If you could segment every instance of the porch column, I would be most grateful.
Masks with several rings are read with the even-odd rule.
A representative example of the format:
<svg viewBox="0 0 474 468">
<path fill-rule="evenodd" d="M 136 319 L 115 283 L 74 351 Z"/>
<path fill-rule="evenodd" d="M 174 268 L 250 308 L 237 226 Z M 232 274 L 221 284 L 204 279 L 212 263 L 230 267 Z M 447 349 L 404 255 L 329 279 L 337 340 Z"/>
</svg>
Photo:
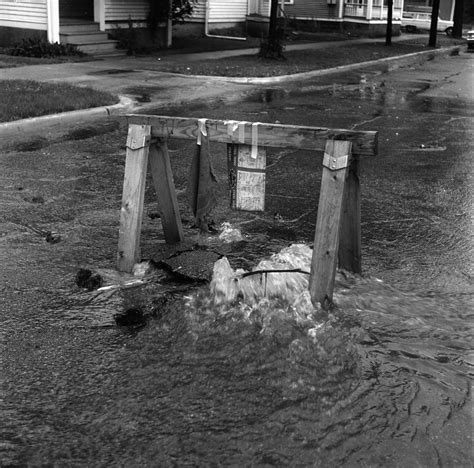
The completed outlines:
<svg viewBox="0 0 474 468">
<path fill-rule="evenodd" d="M 50 43 L 59 43 L 60 39 L 59 32 L 59 0 L 47 0 L 46 4 L 47 6 L 47 38 Z"/>
<path fill-rule="evenodd" d="M 341 19 L 344 17 L 344 0 L 339 0 L 338 9 L 338 18 Z"/>
<path fill-rule="evenodd" d="M 454 13 L 456 0 L 453 0 L 451 3 L 451 10 L 449 20 L 452 21 L 453 21 L 454 17 Z"/>
<path fill-rule="evenodd" d="M 94 0 L 94 22 L 99 23 L 99 28 L 101 31 L 105 31 L 105 1 L 107 0 Z"/>
<path fill-rule="evenodd" d="M 373 0 L 367 0 L 367 8 L 366 19 L 368 19 L 368 20 L 372 19 L 372 18 Z M 381 0 L 382 2 L 382 9 L 383 7 L 383 0 Z"/>
</svg>

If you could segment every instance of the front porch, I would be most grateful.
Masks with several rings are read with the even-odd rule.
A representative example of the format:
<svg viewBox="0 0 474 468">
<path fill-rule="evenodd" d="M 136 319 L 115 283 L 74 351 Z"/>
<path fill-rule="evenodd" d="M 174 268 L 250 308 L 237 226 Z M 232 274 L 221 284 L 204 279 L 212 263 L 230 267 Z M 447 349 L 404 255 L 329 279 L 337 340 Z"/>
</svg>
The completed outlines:
<svg viewBox="0 0 474 468">
<path fill-rule="evenodd" d="M 113 32 L 120 28 L 127 29 L 131 26 L 143 29 L 147 27 L 147 18 L 149 10 L 149 0 L 48 0 L 48 41 L 55 42 L 73 44 L 85 53 L 92 54 L 114 54 L 119 53 L 116 48 L 117 41 L 109 38 L 108 32 Z M 164 28 L 165 42 L 170 46 L 171 40 L 171 24 L 164 24 L 159 27 Z"/>
<path fill-rule="evenodd" d="M 387 0 L 349 0 L 344 4 L 343 17 L 358 18 L 368 20 L 386 20 L 388 15 Z M 397 21 L 401 20 L 403 8 L 403 0 L 393 0 L 393 19 Z"/>
<path fill-rule="evenodd" d="M 355 31 L 363 35 L 376 36 L 384 34 L 388 13 L 387 0 L 315 0 L 311 7 L 299 5 L 299 0 L 286 4 L 281 2 L 278 13 L 281 17 L 285 16 L 293 22 L 304 24 L 308 23 L 319 30 L 342 30 Z M 249 0 L 247 20 L 247 30 L 249 34 L 258 36 L 267 32 L 270 12 L 270 0 Z M 395 34 L 399 33 L 400 24 L 403 8 L 403 0 L 393 0 L 393 29 Z"/>
<path fill-rule="evenodd" d="M 64 34 L 66 34 L 77 31 L 105 31 L 105 0 L 47 0 L 47 12 L 48 24 L 47 33 L 49 42 L 61 42 L 61 35 L 65 38 Z"/>
<path fill-rule="evenodd" d="M 108 55 L 121 53 L 116 48 L 118 41 L 109 39 L 107 31 L 100 31 L 100 23 L 81 17 L 61 17 L 59 28 L 59 42 L 63 44 L 71 44 L 75 46 L 80 50 L 85 53 L 93 55 L 106 54 Z"/>
</svg>

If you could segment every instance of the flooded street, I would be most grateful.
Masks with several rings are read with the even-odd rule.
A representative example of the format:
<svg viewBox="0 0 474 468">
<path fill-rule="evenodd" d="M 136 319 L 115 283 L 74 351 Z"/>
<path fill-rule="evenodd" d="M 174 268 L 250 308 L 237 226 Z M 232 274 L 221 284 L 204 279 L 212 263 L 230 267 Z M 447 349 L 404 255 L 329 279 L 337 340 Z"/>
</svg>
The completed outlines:
<svg viewBox="0 0 474 468">
<path fill-rule="evenodd" d="M 473 198 L 474 98 L 461 86 L 465 75 L 472 81 L 473 54 L 461 55 L 433 61 L 419 67 L 388 72 L 378 68 L 305 81 L 286 88 L 249 89 L 240 102 L 228 100 L 186 109 L 153 110 L 149 113 L 379 131 L 379 155 L 361 159 L 363 277 L 337 273 L 334 310 L 328 313 L 310 306 L 302 274 L 292 298 L 259 297 L 256 301 L 232 300 L 216 303 L 208 285 L 171 273 L 163 264 L 169 261 L 151 183 L 147 189 L 141 255 L 157 265 L 140 285 L 93 292 L 76 286 L 76 273 L 81 267 L 101 272 L 113 285 L 126 137 L 125 127 L 70 133 L 64 141 L 17 145 L 1 152 L 0 271 L 0 367 L 0 466 L 172 466 L 472 467 L 472 400 L 473 246 L 472 223 Z M 233 243 L 197 236 L 185 192 L 193 143 L 172 141 L 170 151 L 187 243 L 176 258 L 200 254 L 199 262 L 226 256 L 232 269 L 249 269 L 292 244 L 290 259 L 304 266 L 314 237 L 322 154 L 284 149 L 267 150 L 265 213 L 240 212 L 229 209 L 225 148 L 216 144 L 211 149 L 223 196 L 214 214 L 217 225 L 227 221 L 244 239 Z M 139 319 L 126 323 L 117 319 L 128 314 Z"/>
</svg>

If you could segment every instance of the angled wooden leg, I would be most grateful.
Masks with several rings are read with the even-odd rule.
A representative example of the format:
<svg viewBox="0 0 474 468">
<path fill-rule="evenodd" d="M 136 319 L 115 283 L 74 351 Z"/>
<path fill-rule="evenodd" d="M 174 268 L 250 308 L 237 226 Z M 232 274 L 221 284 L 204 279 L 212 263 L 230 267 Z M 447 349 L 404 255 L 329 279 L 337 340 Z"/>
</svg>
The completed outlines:
<svg viewBox="0 0 474 468">
<path fill-rule="evenodd" d="M 150 125 L 140 125 L 130 124 L 128 133 L 126 159 L 122 201 L 121 210 L 117 262 L 117 270 L 124 272 L 131 272 L 135 263 L 140 261 L 140 240 L 143 211 L 150 136 Z"/>
<path fill-rule="evenodd" d="M 343 210 L 339 249 L 339 268 L 359 274 L 362 274 L 361 257 L 361 201 L 359 174 L 359 161 L 357 155 L 352 155 L 345 185 L 345 191 L 343 205 Z"/>
<path fill-rule="evenodd" d="M 173 179 L 166 139 L 158 139 L 151 142 L 149 155 L 151 171 L 154 185 L 158 200 L 159 209 L 166 242 L 170 244 L 177 243 L 183 241 L 184 237 L 178 202 Z"/>
<path fill-rule="evenodd" d="M 309 288 L 313 305 L 320 303 L 326 310 L 331 306 L 333 293 L 337 261 L 345 182 L 351 153 L 351 143 L 346 141 L 327 140 L 324 156 L 322 178 L 315 234 Z"/>
</svg>

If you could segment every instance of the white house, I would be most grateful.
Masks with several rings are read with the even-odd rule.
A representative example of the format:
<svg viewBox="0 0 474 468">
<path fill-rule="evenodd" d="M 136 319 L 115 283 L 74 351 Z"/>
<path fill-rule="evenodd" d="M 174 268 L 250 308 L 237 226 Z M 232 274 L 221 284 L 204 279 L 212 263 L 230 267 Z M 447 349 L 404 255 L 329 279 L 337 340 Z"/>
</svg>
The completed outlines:
<svg viewBox="0 0 474 468">
<path fill-rule="evenodd" d="M 23 37 L 43 37 L 51 42 L 70 43 L 78 45 L 87 52 L 104 52 L 115 47 L 114 42 L 109 40 L 107 33 L 118 26 L 127 27 L 130 22 L 135 26 L 145 26 L 149 8 L 149 0 L 0 0 L 0 45 L 12 44 Z M 280 0 L 280 14 L 294 21 L 311 23 L 320 29 L 358 29 L 369 34 L 384 34 L 387 15 L 387 0 Z M 251 35 L 256 26 L 259 35 L 259 28 L 268 24 L 270 0 L 198 0 L 193 14 L 186 22 L 187 26 L 200 33 L 204 33 L 238 25 L 245 26 Z M 394 0 L 393 16 L 394 26 L 399 26 L 404 0 Z M 168 43 L 171 36 L 171 25 L 168 23 Z M 189 28 L 181 28 L 185 33 Z"/>
<path fill-rule="evenodd" d="M 146 26 L 146 21 L 149 10 L 149 0 L 0 0 L 0 45 L 10 44 L 24 37 L 41 37 L 53 42 L 81 44 L 84 51 L 88 49 L 84 44 L 90 44 L 91 49 L 102 41 L 107 42 L 107 36 L 106 32 L 114 29 L 118 26 L 127 27 L 130 21 L 135 26 Z M 201 30 L 207 24 L 220 28 L 234 25 L 240 22 L 244 24 L 248 9 L 248 0 L 198 0 L 193 15 L 189 20 L 189 24 L 199 26 Z"/>
<path fill-rule="evenodd" d="M 280 15 L 284 16 L 289 20 L 302 26 L 309 24 L 317 30 L 343 30 L 347 31 L 356 30 L 362 34 L 373 35 L 385 35 L 387 16 L 387 0 L 285 0 L 280 3 Z M 258 17 L 269 17 L 270 0 L 249 0 L 249 22 L 258 21 Z M 399 29 L 403 8 L 403 0 L 393 0 L 393 22 L 394 30 Z"/>
<path fill-rule="evenodd" d="M 385 35 L 387 16 L 387 0 L 279 0 L 279 15 L 294 23 L 311 23 L 312 27 L 322 30 L 356 30 L 362 34 L 375 35 Z M 271 0 L 200 0 L 192 17 L 186 22 L 188 27 L 193 26 L 194 31 L 213 30 L 238 25 L 245 25 L 247 34 L 260 36 L 268 27 Z M 393 25 L 396 32 L 400 27 L 404 0 L 393 0 Z"/>
<path fill-rule="evenodd" d="M 174 36 L 190 34 L 206 34 L 214 30 L 224 29 L 239 26 L 245 27 L 246 17 L 248 13 L 250 0 L 199 0 L 194 5 L 194 10 L 192 16 L 186 19 L 184 24 L 175 25 L 173 32 Z"/>
<path fill-rule="evenodd" d="M 38 37 L 53 42 L 81 44 L 84 51 L 92 52 L 103 52 L 115 49 L 115 43 L 108 40 L 107 31 L 121 25 L 127 25 L 128 21 L 133 21 L 135 25 L 146 25 L 146 20 L 149 8 L 149 0 L 0 0 L 0 44 L 4 45 L 13 43 L 24 37 Z"/>
</svg>

